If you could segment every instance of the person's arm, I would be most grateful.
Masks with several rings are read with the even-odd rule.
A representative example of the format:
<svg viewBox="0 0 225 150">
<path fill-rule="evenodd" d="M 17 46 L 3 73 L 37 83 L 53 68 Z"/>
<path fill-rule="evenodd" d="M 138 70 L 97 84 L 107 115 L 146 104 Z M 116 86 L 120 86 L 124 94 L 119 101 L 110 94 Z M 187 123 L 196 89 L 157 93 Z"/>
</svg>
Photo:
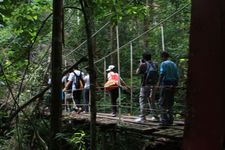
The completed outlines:
<svg viewBox="0 0 225 150">
<path fill-rule="evenodd" d="M 177 67 L 177 65 L 175 65 L 176 67 L 176 78 L 178 83 L 180 77 L 178 76 L 180 76 L 179 71 Z"/>
<path fill-rule="evenodd" d="M 145 63 L 140 62 L 139 66 L 136 71 L 136 74 L 143 74 L 146 66 L 145 67 Z"/>
<path fill-rule="evenodd" d="M 108 74 L 107 72 L 107 80 L 110 80 L 111 78 L 111 70 Z"/>
<path fill-rule="evenodd" d="M 165 75 L 165 69 L 163 63 L 161 63 L 160 66 L 160 72 L 159 81 L 159 85 L 161 85 L 164 77 Z"/>
<path fill-rule="evenodd" d="M 68 90 L 68 88 L 70 85 L 71 83 L 72 85 L 72 81 L 68 81 L 65 86 L 63 90 L 64 92 Z"/>
<path fill-rule="evenodd" d="M 69 74 L 68 81 L 65 85 L 64 89 L 63 90 L 64 92 L 68 90 L 69 86 L 72 84 L 74 76 L 76 75 L 72 72 L 72 73 Z"/>
<path fill-rule="evenodd" d="M 122 78 L 120 76 L 121 85 L 126 87 L 126 84 Z"/>
</svg>

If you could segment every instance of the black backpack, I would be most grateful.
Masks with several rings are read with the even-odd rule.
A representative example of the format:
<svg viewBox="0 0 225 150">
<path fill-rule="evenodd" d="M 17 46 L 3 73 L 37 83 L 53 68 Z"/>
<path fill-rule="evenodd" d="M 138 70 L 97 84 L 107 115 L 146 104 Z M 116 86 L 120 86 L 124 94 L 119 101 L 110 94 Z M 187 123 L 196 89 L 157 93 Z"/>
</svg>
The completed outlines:
<svg viewBox="0 0 225 150">
<path fill-rule="evenodd" d="M 84 80 L 82 79 L 82 75 L 81 71 L 79 77 L 74 71 L 74 74 L 76 77 L 75 85 L 76 89 L 83 89 L 84 87 Z"/>
<path fill-rule="evenodd" d="M 159 73 L 158 72 L 157 67 L 154 63 L 150 63 L 146 62 L 147 67 L 146 72 L 145 84 L 148 85 L 155 85 L 158 81 L 159 77 Z"/>
</svg>

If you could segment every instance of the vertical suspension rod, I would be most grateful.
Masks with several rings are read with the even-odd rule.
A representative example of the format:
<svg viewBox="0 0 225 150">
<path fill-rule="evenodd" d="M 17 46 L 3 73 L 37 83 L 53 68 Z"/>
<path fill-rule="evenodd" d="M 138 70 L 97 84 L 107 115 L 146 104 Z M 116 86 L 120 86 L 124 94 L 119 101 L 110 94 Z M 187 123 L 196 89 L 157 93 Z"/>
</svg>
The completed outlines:
<svg viewBox="0 0 225 150">
<path fill-rule="evenodd" d="M 118 24 L 116 27 L 116 35 L 117 49 L 117 61 L 118 67 L 119 81 L 118 83 L 119 87 L 119 97 L 118 95 L 119 101 L 119 106 L 118 104 L 119 110 L 119 123 L 121 120 L 121 93 L 120 84 L 121 86 L 120 77 L 120 48 L 119 41 L 119 37 Z"/>
<path fill-rule="evenodd" d="M 162 50 L 165 51 L 165 47 L 164 36 L 164 31 L 163 24 L 160 24 L 161 34 L 162 46 Z"/>
<path fill-rule="evenodd" d="M 131 91 L 130 96 L 130 113 L 132 116 L 133 110 L 132 111 L 133 105 L 133 46 L 131 41 L 130 46 L 130 79 L 131 77 L 130 84 L 130 90 L 131 88 L 130 93 Z"/>
<path fill-rule="evenodd" d="M 104 82 L 105 84 L 107 79 L 106 68 L 106 58 L 104 58 Z M 104 102 L 106 102 L 106 91 L 104 89 Z M 104 106 L 104 111 L 105 113 L 106 109 Z"/>
</svg>

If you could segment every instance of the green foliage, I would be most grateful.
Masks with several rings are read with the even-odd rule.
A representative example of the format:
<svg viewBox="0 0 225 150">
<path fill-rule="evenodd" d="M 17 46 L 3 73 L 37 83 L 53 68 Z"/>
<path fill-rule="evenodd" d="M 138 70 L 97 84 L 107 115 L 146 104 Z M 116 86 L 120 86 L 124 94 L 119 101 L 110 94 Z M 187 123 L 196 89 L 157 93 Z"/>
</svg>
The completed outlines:
<svg viewBox="0 0 225 150">
<path fill-rule="evenodd" d="M 78 150 L 84 150 L 85 148 L 85 144 L 84 139 L 86 135 L 84 131 L 79 131 L 75 133 L 74 133 L 72 137 L 70 138 L 69 142 L 75 146 L 75 148 L 78 148 Z"/>
<path fill-rule="evenodd" d="M 5 132 L 5 137 L 0 137 L 0 141 L 2 144 L 0 145 L 0 149 L 4 150 L 13 149 L 11 150 L 24 149 L 34 149 L 38 148 L 38 149 L 42 150 L 46 149 L 46 145 L 45 141 L 49 140 L 48 139 L 48 133 L 49 127 L 47 121 L 33 116 L 32 119 L 32 123 L 28 120 L 23 118 L 19 121 L 15 127 L 15 128 L 10 129 L 6 134 Z"/>
<path fill-rule="evenodd" d="M 85 141 L 87 137 L 86 133 L 82 130 L 77 130 L 79 131 L 74 131 L 76 132 L 72 134 L 72 136 L 67 135 L 69 134 L 63 133 L 58 133 L 56 137 L 56 138 L 60 140 L 64 140 L 68 142 L 71 146 L 72 144 L 73 149 L 80 150 L 85 150 Z"/>
<path fill-rule="evenodd" d="M 42 22 L 45 18 L 50 12 L 51 8 L 51 1 L 47 0 L 42 1 L 40 0 L 35 0 L 29 3 L 21 1 L 16 3 L 12 3 L 11 1 L 4 0 L 3 6 L 0 3 L 0 8 L 5 8 L 0 11 L 1 14 L 5 14 L 5 11 L 11 10 L 8 15 L 3 15 L 4 27 L 0 31 L 0 42 L 1 46 L 0 51 L 1 64 L 3 68 L 5 75 L 10 84 L 17 85 L 22 78 L 23 70 L 27 67 L 28 63 L 32 58 L 32 56 L 36 56 L 37 60 L 36 52 L 32 51 L 31 47 L 42 24 Z M 44 25 L 47 27 L 42 29 L 41 35 L 45 35 L 47 34 L 47 38 L 49 38 L 47 33 L 51 33 L 48 25 L 51 22 L 49 21 Z M 37 38 L 36 42 L 39 42 L 39 40 L 44 43 L 45 38 L 41 39 Z M 5 80 L 2 75 L 0 79 Z"/>
</svg>

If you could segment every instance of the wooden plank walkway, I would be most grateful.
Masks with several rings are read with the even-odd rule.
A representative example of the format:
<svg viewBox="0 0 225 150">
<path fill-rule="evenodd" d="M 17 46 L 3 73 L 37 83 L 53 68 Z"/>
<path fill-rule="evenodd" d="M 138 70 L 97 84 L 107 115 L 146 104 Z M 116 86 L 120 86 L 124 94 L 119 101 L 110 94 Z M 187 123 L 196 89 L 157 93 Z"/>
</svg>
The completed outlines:
<svg viewBox="0 0 225 150">
<path fill-rule="evenodd" d="M 146 117 L 146 121 L 143 123 L 136 123 L 134 119 L 138 118 L 137 116 L 133 116 L 121 115 L 121 117 L 112 117 L 111 114 L 103 113 L 97 113 L 96 120 L 97 125 L 100 126 L 110 127 L 111 126 L 124 130 L 126 130 L 130 132 L 134 132 L 145 135 L 150 135 L 160 138 L 164 138 L 176 140 L 177 139 L 182 139 L 183 135 L 184 122 L 182 121 L 174 121 L 174 124 L 170 126 L 163 126 L 163 127 L 159 125 L 159 122 L 154 121 L 150 121 L 150 119 Z M 90 114 L 86 113 L 79 113 L 81 114 L 73 113 L 64 113 L 64 118 L 77 122 L 89 123 L 90 121 Z"/>
</svg>

